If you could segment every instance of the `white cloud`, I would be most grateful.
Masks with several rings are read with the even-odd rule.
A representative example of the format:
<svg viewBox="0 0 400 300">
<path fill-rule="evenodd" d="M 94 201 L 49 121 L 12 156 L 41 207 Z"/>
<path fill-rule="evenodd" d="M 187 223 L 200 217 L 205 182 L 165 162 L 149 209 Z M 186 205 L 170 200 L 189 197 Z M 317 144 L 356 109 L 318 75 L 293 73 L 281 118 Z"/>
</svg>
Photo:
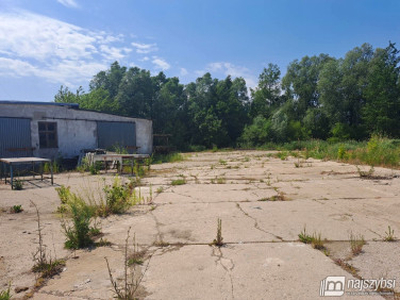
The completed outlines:
<svg viewBox="0 0 400 300">
<path fill-rule="evenodd" d="M 78 4 L 74 1 L 76 0 L 58 0 L 56 1 L 63 5 L 67 7 L 76 8 L 78 7 Z"/>
<path fill-rule="evenodd" d="M 136 52 L 140 54 L 145 54 L 157 51 L 158 49 L 156 43 L 152 44 L 138 43 L 132 42 L 131 45 L 136 48 Z"/>
<path fill-rule="evenodd" d="M 227 62 L 214 62 L 208 64 L 204 70 L 199 70 L 195 72 L 197 76 L 203 76 L 207 72 L 214 74 L 227 76 L 230 75 L 233 77 L 242 77 L 246 80 L 247 87 L 255 87 L 257 84 L 257 80 L 255 76 L 251 72 L 247 67 L 237 66 L 231 63 Z"/>
<path fill-rule="evenodd" d="M 153 57 L 152 63 L 155 65 L 156 69 L 167 70 L 170 68 L 170 64 L 167 63 L 164 59 L 154 56 Z"/>
<path fill-rule="evenodd" d="M 188 73 L 187 69 L 183 68 L 180 68 L 180 75 L 183 76 L 187 75 Z"/>
<path fill-rule="evenodd" d="M 110 63 L 116 60 L 120 60 L 127 56 L 133 49 L 118 45 L 125 39 L 122 35 L 111 35 L 101 31 L 90 31 L 83 28 L 48 17 L 24 11 L 15 11 L 11 13 L 0 13 L 0 76 L 35 76 L 43 78 L 48 81 L 62 84 L 81 85 L 82 81 L 86 81 L 99 71 L 107 69 Z"/>
</svg>

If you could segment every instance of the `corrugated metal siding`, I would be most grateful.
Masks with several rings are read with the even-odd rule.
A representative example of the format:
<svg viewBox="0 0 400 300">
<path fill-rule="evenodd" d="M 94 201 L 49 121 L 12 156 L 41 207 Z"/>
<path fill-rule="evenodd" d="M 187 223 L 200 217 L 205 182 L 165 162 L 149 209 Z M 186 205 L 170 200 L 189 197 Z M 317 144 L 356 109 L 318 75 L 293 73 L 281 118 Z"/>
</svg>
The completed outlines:
<svg viewBox="0 0 400 300">
<path fill-rule="evenodd" d="M 30 119 L 18 118 L 12 118 L 0 117 L 0 157 L 21 157 L 32 156 L 31 134 Z"/>
<path fill-rule="evenodd" d="M 136 146 L 136 128 L 135 123 L 125 122 L 116 122 L 98 121 L 97 125 L 98 147 L 102 149 L 110 149 L 114 146 L 118 145 L 118 146 L 127 148 L 129 153 L 133 153 Z"/>
</svg>

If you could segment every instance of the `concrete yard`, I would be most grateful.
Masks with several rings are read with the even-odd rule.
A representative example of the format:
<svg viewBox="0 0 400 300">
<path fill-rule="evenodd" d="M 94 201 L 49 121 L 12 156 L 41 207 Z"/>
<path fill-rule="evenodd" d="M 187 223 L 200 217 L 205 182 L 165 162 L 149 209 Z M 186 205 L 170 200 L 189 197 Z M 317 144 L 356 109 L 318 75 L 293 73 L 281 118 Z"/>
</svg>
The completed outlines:
<svg viewBox="0 0 400 300">
<path fill-rule="evenodd" d="M 114 295 L 104 257 L 108 258 L 114 278 L 121 279 L 124 274 L 124 245 L 128 228 L 135 234 L 139 248 L 146 252 L 144 264 L 135 267 L 137 277 L 143 275 L 137 294 L 137 298 L 154 299 L 319 299 L 322 280 L 329 276 L 345 276 L 346 282 L 343 299 L 400 299 L 400 242 L 385 242 L 389 226 L 400 239 L 400 171 L 375 167 L 374 178 L 361 179 L 356 166 L 336 162 L 290 157 L 284 160 L 271 156 L 274 152 L 252 151 L 185 153 L 187 159 L 182 162 L 153 165 L 149 173 L 142 181 L 140 192 L 147 201 L 130 209 L 129 213 L 96 220 L 104 233 L 103 240 L 111 241 L 111 246 L 73 251 L 63 249 L 65 238 L 61 226 L 62 218 L 55 212 L 60 203 L 55 189 L 57 185 L 70 186 L 72 190 L 88 198 L 98 193 L 104 185 L 112 181 L 114 173 L 95 175 L 72 173 L 55 174 L 56 186 L 52 186 L 45 182 L 39 187 L 25 183 L 23 191 L 12 191 L 9 185 L 0 183 L 0 291 L 6 289 L 11 282 L 14 299 L 21 299 L 33 289 L 36 279 L 31 270 L 33 263 L 32 257 L 38 246 L 36 211 L 30 201 L 35 201 L 40 212 L 45 244 L 48 252 L 53 258 L 66 258 L 66 265 L 62 272 L 51 279 L 33 293 L 33 299 L 112 299 Z M 374 293 L 373 289 L 352 289 L 348 287 L 348 280 L 397 279 L 395 288 Z M 299 241 L 299 235 L 305 228 L 308 234 L 321 234 L 326 249 L 318 250 Z M 353 255 L 350 246 L 350 235 L 364 238 L 366 242 L 359 255 Z M 222 219 L 223 247 L 210 245 L 217 236 L 217 219 Z M 10 206 L 22 204 L 23 213 L 9 214 Z M 184 185 L 171 185 L 175 179 L 186 179 Z M 31 289 L 18 293 L 14 291 L 15 287 Z M 360 166 L 362 170 L 369 171 L 369 166 Z"/>
</svg>

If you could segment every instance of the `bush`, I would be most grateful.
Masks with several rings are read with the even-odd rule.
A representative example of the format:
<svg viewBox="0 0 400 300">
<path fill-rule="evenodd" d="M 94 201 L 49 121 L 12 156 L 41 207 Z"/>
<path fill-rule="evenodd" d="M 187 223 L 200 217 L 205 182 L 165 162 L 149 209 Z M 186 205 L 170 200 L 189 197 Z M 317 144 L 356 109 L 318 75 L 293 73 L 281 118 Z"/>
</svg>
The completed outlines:
<svg viewBox="0 0 400 300">
<path fill-rule="evenodd" d="M 71 193 L 71 195 L 69 199 L 66 203 L 70 214 L 72 219 L 72 225 L 65 221 L 62 224 L 63 229 L 67 239 L 65 243 L 65 247 L 69 249 L 78 249 L 87 247 L 93 245 L 93 240 L 91 239 L 90 232 L 91 227 L 90 226 L 92 217 L 95 215 L 95 208 L 87 203 L 81 198 L 75 194 Z"/>
<path fill-rule="evenodd" d="M 98 215 L 103 216 L 107 216 L 110 214 L 120 214 L 126 212 L 132 205 L 136 204 L 137 200 L 136 195 L 134 192 L 135 184 L 132 180 L 127 184 L 123 185 L 120 180 L 119 175 L 115 176 L 113 184 L 110 186 L 105 186 L 104 190 L 106 197 L 106 202 L 102 205 L 98 211 Z"/>
<path fill-rule="evenodd" d="M 243 147 L 249 147 L 260 146 L 272 140 L 271 121 L 266 119 L 262 116 L 257 116 L 253 121 L 252 125 L 246 125 L 240 138 L 240 145 Z"/>
</svg>

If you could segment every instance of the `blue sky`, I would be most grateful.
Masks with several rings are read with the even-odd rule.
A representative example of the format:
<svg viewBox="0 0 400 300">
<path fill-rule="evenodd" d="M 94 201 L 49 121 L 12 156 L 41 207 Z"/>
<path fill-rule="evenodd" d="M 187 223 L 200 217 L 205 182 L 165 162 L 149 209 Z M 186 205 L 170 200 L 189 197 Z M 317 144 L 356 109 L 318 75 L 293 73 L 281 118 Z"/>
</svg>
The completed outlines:
<svg viewBox="0 0 400 300">
<path fill-rule="evenodd" d="M 244 77 L 249 87 L 256 86 L 258 76 L 269 62 L 278 64 L 284 74 L 288 64 L 295 59 L 325 53 L 335 57 L 343 57 L 347 51 L 366 42 L 376 47 L 386 47 L 391 39 L 400 49 L 400 0 L 289 0 L 261 1 L 213 0 L 116 0 L 112 1 L 94 0 L 0 0 L 0 100 L 52 101 L 61 84 L 74 90 L 80 86 L 87 90 L 90 79 L 101 70 L 105 70 L 116 60 L 125 66 L 136 66 L 150 70 L 154 75 L 163 70 L 168 77 L 177 76 L 182 83 L 188 83 L 207 72 L 220 79 L 228 75 Z"/>
</svg>

